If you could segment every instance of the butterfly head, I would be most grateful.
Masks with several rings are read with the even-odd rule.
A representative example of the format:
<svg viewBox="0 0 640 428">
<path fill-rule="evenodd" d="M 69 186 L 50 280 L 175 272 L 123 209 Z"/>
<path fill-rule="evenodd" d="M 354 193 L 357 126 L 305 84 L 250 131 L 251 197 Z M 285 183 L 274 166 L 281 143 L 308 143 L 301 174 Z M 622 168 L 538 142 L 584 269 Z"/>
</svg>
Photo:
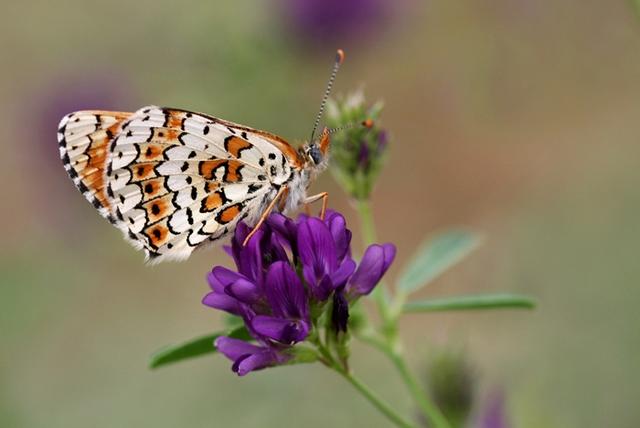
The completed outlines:
<svg viewBox="0 0 640 428">
<path fill-rule="evenodd" d="M 307 168 L 315 170 L 322 170 L 326 168 L 328 158 L 330 143 L 330 134 L 329 129 L 325 128 L 319 140 L 314 140 L 304 145 L 301 149 L 301 155 Z"/>
</svg>

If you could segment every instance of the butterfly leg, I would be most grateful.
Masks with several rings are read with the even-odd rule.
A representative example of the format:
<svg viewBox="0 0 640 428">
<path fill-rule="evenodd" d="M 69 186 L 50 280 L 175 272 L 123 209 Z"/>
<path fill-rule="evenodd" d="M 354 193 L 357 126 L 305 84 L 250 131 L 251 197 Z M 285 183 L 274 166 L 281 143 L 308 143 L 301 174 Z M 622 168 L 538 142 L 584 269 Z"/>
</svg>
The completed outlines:
<svg viewBox="0 0 640 428">
<path fill-rule="evenodd" d="M 262 214 L 259 220 L 251 232 L 247 236 L 243 242 L 243 246 L 247 246 L 246 245 L 250 239 L 259 229 L 271 212 L 276 205 L 278 201 L 287 190 L 287 185 L 281 186 L 273 200 L 269 204 Z"/>
<path fill-rule="evenodd" d="M 310 204 L 319 200 L 322 199 L 322 203 L 320 215 L 320 219 L 324 220 L 325 215 L 328 203 L 328 192 L 321 192 L 321 193 L 307 197 L 304 201 L 305 209 L 309 214 L 309 204 Z"/>
</svg>

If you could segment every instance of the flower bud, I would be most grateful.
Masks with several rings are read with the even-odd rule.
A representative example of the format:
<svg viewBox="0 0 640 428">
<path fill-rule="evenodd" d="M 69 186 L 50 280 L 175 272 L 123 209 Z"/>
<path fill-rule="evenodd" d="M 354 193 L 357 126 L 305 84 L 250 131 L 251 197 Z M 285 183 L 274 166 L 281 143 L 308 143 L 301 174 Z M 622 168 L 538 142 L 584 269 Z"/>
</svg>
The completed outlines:
<svg viewBox="0 0 640 428">
<path fill-rule="evenodd" d="M 382 108 L 381 101 L 368 107 L 361 90 L 344 97 L 330 100 L 328 104 L 327 117 L 327 123 L 332 128 L 337 128 L 365 122 L 372 123 L 371 126 L 354 126 L 336 133 L 332 138 L 332 159 L 330 165 L 331 171 L 343 188 L 353 197 L 360 200 L 368 199 L 376 179 L 383 164 L 388 143 L 388 133 L 379 127 L 378 121 Z"/>
</svg>

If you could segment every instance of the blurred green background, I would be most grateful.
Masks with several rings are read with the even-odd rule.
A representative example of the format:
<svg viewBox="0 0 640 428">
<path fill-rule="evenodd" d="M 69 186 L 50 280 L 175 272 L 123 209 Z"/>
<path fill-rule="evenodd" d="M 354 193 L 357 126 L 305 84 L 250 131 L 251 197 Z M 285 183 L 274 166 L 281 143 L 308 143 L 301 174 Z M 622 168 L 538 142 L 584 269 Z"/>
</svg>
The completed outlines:
<svg viewBox="0 0 640 428">
<path fill-rule="evenodd" d="M 477 374 L 479 407 L 495 390 L 504 396 L 507 415 L 513 427 L 633 427 L 640 421 L 640 337 L 638 328 L 640 213 L 640 20 L 630 2 L 497 0 L 487 1 L 280 0 L 219 2 L 123 1 L 97 2 L 33 0 L 3 3 L 0 84 L 2 200 L 0 262 L 0 427 L 72 427 L 355 426 L 387 426 L 371 406 L 320 365 L 272 369 L 237 379 L 223 357 L 203 358 L 152 372 L 146 367 L 149 354 L 161 346 L 214 330 L 222 325 L 220 315 L 199 303 L 208 288 L 204 276 L 214 264 L 230 263 L 219 248 L 198 252 L 188 262 L 150 267 L 78 193 L 58 161 L 56 122 L 69 111 L 88 108 L 131 110 L 150 104 L 185 107 L 274 132 L 294 141 L 309 134 L 336 47 L 344 47 L 348 57 L 337 80 L 336 94 L 363 86 L 369 100 L 384 99 L 383 124 L 393 135 L 388 162 L 373 196 L 380 239 L 398 244 L 400 258 L 388 275 L 394 278 L 424 236 L 449 226 L 466 225 L 486 234 L 486 243 L 472 257 L 419 293 L 421 297 L 504 290 L 535 295 L 540 305 L 534 312 L 505 311 L 407 316 L 402 329 L 413 367 L 423 374 L 430 355 L 448 345 L 461 348 Z M 352 365 L 400 409 L 412 412 L 409 399 L 388 363 L 369 349 L 356 345 Z M 327 173 L 313 187 L 330 192 L 332 206 L 346 213 L 358 234 L 356 212 Z"/>
</svg>

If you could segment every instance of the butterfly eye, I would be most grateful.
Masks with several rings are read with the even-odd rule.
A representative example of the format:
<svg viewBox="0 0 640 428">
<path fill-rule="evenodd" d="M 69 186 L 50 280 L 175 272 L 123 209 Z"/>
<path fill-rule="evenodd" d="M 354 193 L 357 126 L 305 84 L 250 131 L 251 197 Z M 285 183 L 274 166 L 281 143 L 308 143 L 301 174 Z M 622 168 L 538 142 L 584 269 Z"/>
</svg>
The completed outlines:
<svg viewBox="0 0 640 428">
<path fill-rule="evenodd" d="M 314 144 L 309 147 L 308 154 L 309 157 L 316 165 L 322 162 L 322 158 L 323 158 L 322 154 L 318 146 Z"/>
</svg>

